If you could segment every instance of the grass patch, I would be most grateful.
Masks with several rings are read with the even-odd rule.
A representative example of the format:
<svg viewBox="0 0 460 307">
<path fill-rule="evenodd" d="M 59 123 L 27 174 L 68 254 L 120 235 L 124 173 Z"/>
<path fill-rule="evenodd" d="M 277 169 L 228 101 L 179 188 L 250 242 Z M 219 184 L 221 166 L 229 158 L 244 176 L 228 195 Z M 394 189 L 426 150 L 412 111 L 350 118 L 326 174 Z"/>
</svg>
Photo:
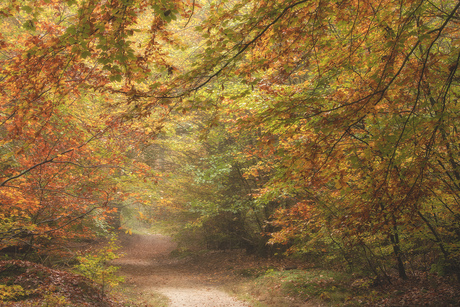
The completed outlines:
<svg viewBox="0 0 460 307">
<path fill-rule="evenodd" d="M 342 286 L 343 276 L 336 272 L 320 270 L 304 272 L 306 271 L 292 270 L 294 271 L 280 272 L 273 272 L 268 275 L 267 278 L 274 277 L 279 280 L 280 286 L 283 292 L 290 296 L 300 297 L 302 299 L 307 300 L 313 298 L 318 298 L 323 301 L 332 302 L 344 302 L 349 293 L 346 288 Z"/>
<path fill-rule="evenodd" d="M 307 301 L 311 303 L 323 306 L 353 305 L 350 301 L 351 297 L 357 293 L 349 287 L 349 275 L 334 271 L 316 269 L 307 271 L 301 270 L 278 271 L 273 269 L 268 269 L 262 274 L 254 274 L 251 276 L 257 276 L 247 282 L 245 286 L 237 290 L 237 292 L 246 292 L 256 297 L 258 301 L 264 303 L 259 306 L 299 306 Z"/>
<path fill-rule="evenodd" d="M 234 272 L 237 275 L 242 276 L 240 277 L 254 278 L 266 275 L 266 274 L 274 271 L 274 268 L 270 266 L 266 267 L 262 267 L 248 268 L 239 269 Z"/>
</svg>

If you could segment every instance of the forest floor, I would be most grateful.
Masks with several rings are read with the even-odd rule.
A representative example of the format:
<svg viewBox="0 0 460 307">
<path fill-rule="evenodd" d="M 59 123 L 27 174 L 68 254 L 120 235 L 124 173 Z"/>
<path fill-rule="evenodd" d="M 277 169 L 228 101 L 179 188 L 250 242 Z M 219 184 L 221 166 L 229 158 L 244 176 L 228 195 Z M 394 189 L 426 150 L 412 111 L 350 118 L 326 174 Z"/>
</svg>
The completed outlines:
<svg viewBox="0 0 460 307">
<path fill-rule="evenodd" d="M 125 278 L 125 282 L 119 288 L 139 306 L 171 307 L 186 306 L 216 307 L 220 306 L 247 307 L 301 307 L 324 306 L 460 306 L 460 291 L 457 283 L 433 274 L 414 272 L 409 280 L 401 280 L 392 275 L 392 284 L 376 284 L 374 279 L 334 270 L 316 267 L 284 258 L 263 258 L 248 254 L 242 250 L 220 251 L 196 251 L 192 252 L 178 248 L 170 237 L 157 234 L 120 234 L 119 238 L 124 256 L 116 260 L 113 264 L 120 267 L 120 272 Z"/>
<path fill-rule="evenodd" d="M 167 236 L 156 234 L 121 234 L 119 238 L 123 256 L 112 263 L 120 268 L 120 272 L 125 278 L 125 282 L 122 287 L 132 299 L 143 306 L 167 306 L 174 307 L 183 306 L 192 307 L 197 306 L 204 307 L 229 306 L 236 307 L 259 306 L 320 306 L 309 302 L 297 302 L 291 298 L 284 297 L 275 299 L 267 293 L 265 298 L 261 293 L 256 299 L 244 291 L 245 279 L 257 268 L 264 267 L 285 267 L 291 265 L 287 261 L 264 259 L 248 255 L 243 251 L 239 250 L 200 253 L 177 255 L 177 245 Z M 235 298 L 238 294 L 239 298 Z"/>
<path fill-rule="evenodd" d="M 32 262 L 14 259 L 0 261 L 0 306 L 16 307 L 43 306 L 132 306 L 176 307 L 181 306 L 220 307 L 292 307 L 333 306 L 376 306 L 380 307 L 397 306 L 460 306 L 460 289 L 458 281 L 451 275 L 442 276 L 436 273 L 411 270 L 408 280 L 399 279 L 391 270 L 388 275 L 390 283 L 355 272 L 333 269 L 325 263 L 310 264 L 280 257 L 265 258 L 247 254 L 244 250 L 213 251 L 178 248 L 170 237 L 157 234 L 122 234 L 118 236 L 122 256 L 110 263 L 121 268 L 119 272 L 125 278 L 125 282 L 111 289 L 109 295 L 97 284 L 65 267 L 48 267 Z M 107 245 L 107 239 L 90 242 L 93 251 Z"/>
</svg>

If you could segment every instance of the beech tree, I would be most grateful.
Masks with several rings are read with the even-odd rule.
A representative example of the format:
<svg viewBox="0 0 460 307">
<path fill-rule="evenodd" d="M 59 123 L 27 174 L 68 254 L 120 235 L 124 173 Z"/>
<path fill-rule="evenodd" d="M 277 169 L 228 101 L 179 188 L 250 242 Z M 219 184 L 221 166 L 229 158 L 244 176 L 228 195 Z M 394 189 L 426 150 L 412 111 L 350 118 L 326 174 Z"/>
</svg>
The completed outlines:
<svg viewBox="0 0 460 307">
<path fill-rule="evenodd" d="M 104 220 L 126 196 L 123 190 L 136 174 L 148 179 L 152 175 L 148 167 L 132 154 L 154 132 L 157 127 L 146 119 L 141 126 L 129 120 L 138 116 L 135 102 L 138 98 L 136 86 L 148 88 L 144 83 L 152 73 L 152 66 L 160 77 L 168 65 L 159 45 L 160 40 L 169 40 L 165 25 L 176 16 L 182 4 L 174 2 L 153 5 L 146 1 L 11 1 L 1 3 L 0 64 L 0 133 L 2 137 L 0 145 L 0 196 L 1 212 L 0 239 L 2 248 L 16 245 L 42 247 L 50 244 L 55 245 L 75 236 L 90 236 L 94 225 L 104 229 L 108 227 Z M 141 20 L 152 15 L 148 24 Z"/>
<path fill-rule="evenodd" d="M 377 275 L 389 275 L 388 267 L 395 265 L 401 278 L 407 278 L 406 262 L 430 250 L 444 269 L 460 275 L 459 198 L 460 175 L 458 121 L 459 3 L 445 0 L 382 0 L 346 1 L 296 0 L 257 1 L 251 0 L 192 1 L 33 1 L 10 1 L 2 4 L 1 69 L 1 166 L 4 171 L 0 180 L 3 221 L 1 231 L 11 238 L 12 229 L 20 229 L 19 233 L 36 233 L 41 222 L 30 222 L 40 209 L 56 210 L 64 195 L 92 200 L 88 208 L 95 208 L 112 201 L 109 186 L 117 182 L 115 169 L 101 166 L 118 164 L 127 156 L 122 148 L 132 150 L 161 130 L 170 114 L 216 108 L 236 144 L 251 132 L 252 142 L 243 142 L 237 158 L 258 162 L 247 164 L 240 177 L 256 182 L 250 196 L 252 204 L 270 213 L 263 221 L 272 243 L 286 244 L 293 251 L 341 256 L 351 265 L 364 261 Z M 78 215 L 66 217 L 53 213 L 41 221 L 49 226 L 42 233 L 66 227 L 68 221 L 90 212 L 79 201 L 70 200 L 65 203 L 80 210 Z M 207 172 L 217 158 L 229 157 L 234 145 L 207 154 L 202 165 Z M 222 211 L 232 200 L 212 203 Z M 208 136 L 222 141 L 222 132 Z M 64 185 L 77 182 L 75 186 L 66 189 Z M 61 191 L 59 197 L 47 191 Z M 21 30 L 8 30 L 16 24 Z M 216 117 L 211 126 L 219 124 Z"/>
<path fill-rule="evenodd" d="M 177 78 L 178 82 L 193 77 L 188 89 L 219 92 L 221 102 L 226 100 L 242 111 L 236 125 L 243 131 L 260 130 L 259 150 L 251 152 L 263 158 L 265 168 L 275 171 L 270 181 L 259 191 L 259 201 L 263 203 L 295 198 L 297 203 L 279 207 L 276 225 L 282 229 L 273 233 L 273 242 L 296 242 L 292 248 L 299 250 L 307 248 L 309 243 L 322 241 L 342 251 L 349 250 L 348 259 L 359 250 L 372 260 L 371 268 L 378 274 L 386 274 L 387 258 L 392 257 L 401 278 L 407 278 L 405 264 L 410 256 L 427 250 L 419 249 L 420 242 L 434 242 L 448 270 L 459 273 L 458 235 L 459 189 L 458 132 L 456 126 L 458 119 L 458 101 L 457 73 L 459 58 L 458 34 L 459 3 L 447 1 L 350 1 L 330 2 L 306 1 L 219 1 L 209 5 L 209 16 L 197 28 L 205 40 L 202 52 L 198 54 L 191 70 Z M 226 90 L 226 83 L 237 79 L 247 89 L 237 96 Z M 381 246 L 390 247 L 391 254 L 379 250 Z"/>
</svg>

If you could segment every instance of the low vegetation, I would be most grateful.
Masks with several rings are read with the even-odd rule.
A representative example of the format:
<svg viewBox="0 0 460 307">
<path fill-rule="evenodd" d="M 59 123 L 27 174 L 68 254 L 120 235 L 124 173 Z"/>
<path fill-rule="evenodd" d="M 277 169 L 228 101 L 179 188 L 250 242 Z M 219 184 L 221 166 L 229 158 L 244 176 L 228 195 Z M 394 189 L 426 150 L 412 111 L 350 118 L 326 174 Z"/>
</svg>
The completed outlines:
<svg viewBox="0 0 460 307">
<path fill-rule="evenodd" d="M 345 274 L 341 272 L 316 269 L 311 270 L 275 271 L 269 271 L 246 283 L 247 291 L 254 297 L 268 306 L 299 306 L 304 302 L 308 302 L 315 306 L 404 306 L 408 305 L 421 306 L 456 306 L 460 298 L 460 290 L 448 279 L 444 279 L 434 274 L 412 277 L 410 282 L 396 281 L 392 284 L 381 284 L 373 278 L 359 277 L 355 274 Z"/>
<path fill-rule="evenodd" d="M 88 278 L 62 270 L 53 269 L 34 263 L 28 261 L 14 260 L 0 262 L 0 296 L 2 304 L 6 306 L 104 306 L 124 306 L 123 303 L 108 295 L 101 289 L 101 285 Z"/>
<path fill-rule="evenodd" d="M 330 1 L 296 0 L 110 0 L 4 0 L 0 2 L 0 254 L 13 255 L 11 265 L 49 265 L 51 270 L 75 260 L 79 273 L 99 284 L 102 298 L 107 285 L 116 280 L 114 272 L 104 264 L 114 255 L 75 258 L 67 254 L 73 244 L 105 237 L 136 218 L 151 224 L 161 224 L 176 236 L 176 240 L 211 250 L 244 249 L 247 253 L 267 257 L 296 257 L 322 263 L 324 269 L 355 273 L 364 282 L 358 293 L 369 284 L 374 294 L 363 294 L 362 301 L 376 300 L 375 304 L 405 304 L 437 301 L 434 289 L 443 297 L 439 302 L 449 304 L 459 297 L 449 287 L 460 282 L 460 15 L 460 2 L 449 0 L 352 0 Z M 321 291 L 300 278 L 297 283 L 276 288 L 287 295 L 347 304 L 347 286 L 325 282 Z M 5 281 L 1 288 L 4 301 L 33 297 L 41 300 L 54 289 L 43 288 Z M 72 300 L 58 293 L 55 300 Z M 419 292 L 412 290 L 411 285 L 420 285 Z M 385 294 L 385 289 L 401 289 Z"/>
</svg>

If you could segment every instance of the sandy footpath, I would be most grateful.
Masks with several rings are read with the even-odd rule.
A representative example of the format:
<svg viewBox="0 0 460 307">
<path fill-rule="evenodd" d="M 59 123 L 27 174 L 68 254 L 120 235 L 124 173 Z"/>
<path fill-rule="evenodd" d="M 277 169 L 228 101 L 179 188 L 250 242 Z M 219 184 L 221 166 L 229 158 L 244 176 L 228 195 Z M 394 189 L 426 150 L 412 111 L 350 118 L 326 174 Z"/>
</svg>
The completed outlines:
<svg viewBox="0 0 460 307">
<path fill-rule="evenodd" d="M 214 282 L 210 282 L 205 274 L 194 274 L 192 270 L 188 270 L 186 260 L 180 260 L 169 257 L 170 252 L 176 248 L 175 244 L 169 237 L 156 234 L 150 235 L 125 235 L 121 236 L 122 251 L 125 255 L 114 262 L 114 265 L 121 267 L 120 272 L 126 277 L 127 281 L 135 287 L 136 291 L 145 294 L 155 292 L 163 294 L 169 298 L 171 307 L 223 307 L 227 306 L 236 307 L 246 307 L 251 306 L 246 303 L 237 300 L 219 289 L 219 285 Z"/>
</svg>

